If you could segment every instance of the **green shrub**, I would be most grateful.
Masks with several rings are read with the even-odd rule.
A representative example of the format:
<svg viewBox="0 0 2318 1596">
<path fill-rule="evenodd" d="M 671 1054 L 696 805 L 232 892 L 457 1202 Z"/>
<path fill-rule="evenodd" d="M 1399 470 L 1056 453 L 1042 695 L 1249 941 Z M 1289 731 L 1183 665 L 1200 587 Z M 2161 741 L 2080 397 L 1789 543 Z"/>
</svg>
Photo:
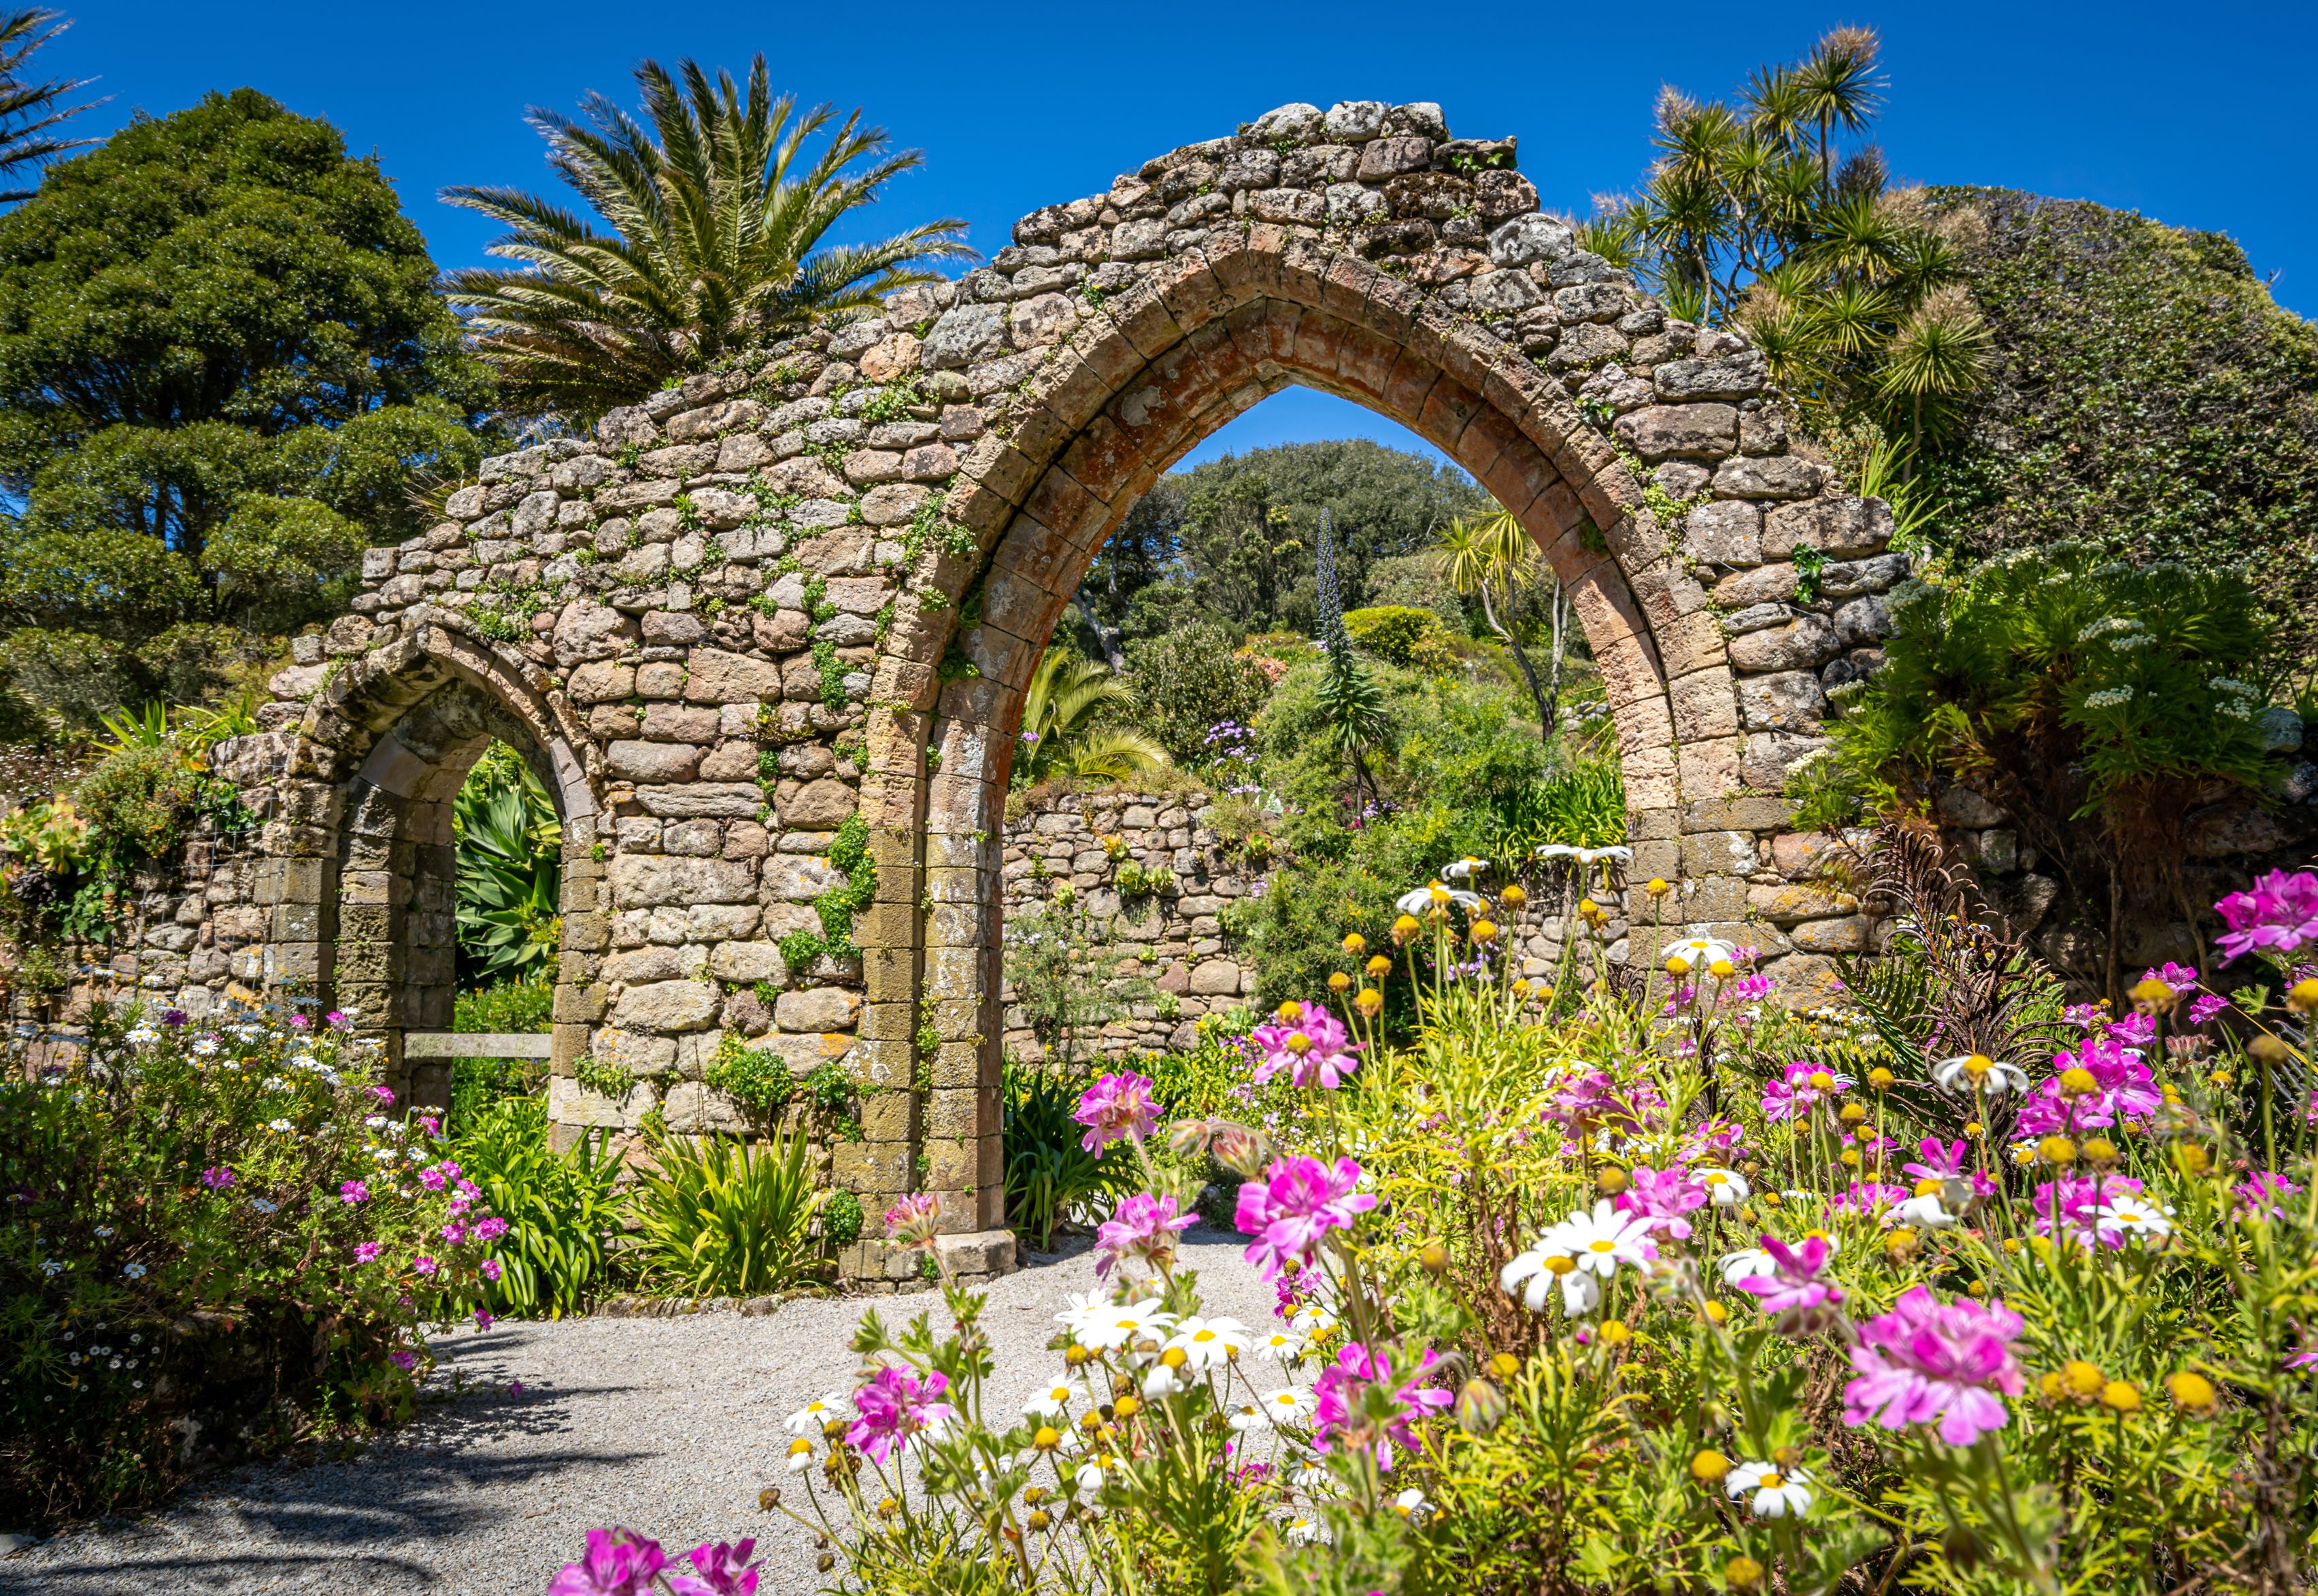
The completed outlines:
<svg viewBox="0 0 2318 1596">
<path fill-rule="evenodd" d="M 478 979 L 488 982 L 544 974 L 561 946 L 561 824 L 552 794 L 513 749 L 495 743 L 470 772 L 454 803 L 457 847 L 457 924 L 460 960 Z"/>
<path fill-rule="evenodd" d="M 784 1055 L 770 1047 L 748 1048 L 738 1036 L 728 1031 L 721 1036 L 717 1056 L 703 1078 L 705 1084 L 732 1098 L 762 1127 L 768 1128 L 777 1121 L 795 1093 L 799 1083 Z"/>
<path fill-rule="evenodd" d="M 1082 1146 L 1086 1128 L 1071 1116 L 1090 1079 L 1029 1067 L 1009 1056 L 1005 1063 L 1002 1089 L 1004 1109 L 1002 1133 L 1007 1210 L 1011 1226 L 1035 1239 L 1039 1251 L 1051 1251 L 1056 1226 L 1078 1206 L 1095 1197 L 1123 1195 L 1136 1187 L 1140 1176 L 1129 1143 L 1115 1141 L 1099 1155 Z"/>
<path fill-rule="evenodd" d="M 336 1027 L 298 1028 L 276 1013 L 231 1012 L 213 1026 L 99 1004 L 88 1013 L 85 1050 L 61 1063 L 28 1054 L 20 1037 L 0 1057 L 0 1337 L 9 1376 L 0 1386 L 0 1519 L 16 1525 L 128 1511 L 156 1501 L 194 1467 L 278 1449 L 306 1435 L 393 1421 L 410 1412 L 422 1296 L 454 1305 L 473 1297 L 483 1246 L 466 1230 L 490 1213 L 459 1201 L 437 1163 L 430 1123 L 388 1120 L 372 1078 L 376 1049 Z"/>
<path fill-rule="evenodd" d="M 1517 794 L 1504 809 L 1505 823 L 1487 856 L 1517 871 L 1527 866 L 1538 847 L 1554 843 L 1596 848 L 1622 844 L 1627 839 L 1626 806 L 1622 771 L 1614 759 L 1588 760 Z"/>
<path fill-rule="evenodd" d="M 794 1129 L 759 1143 L 713 1135 L 687 1138 L 660 1132 L 649 1137 L 651 1167 L 636 1183 L 633 1203 L 649 1266 L 678 1288 L 697 1296 L 749 1296 L 776 1291 L 804 1276 L 814 1255 L 813 1223 L 824 1200 L 806 1163 L 807 1137 Z"/>
<path fill-rule="evenodd" d="M 454 999 L 454 1031 L 470 1034 L 539 1034 L 551 1030 L 555 983 L 550 972 L 540 968 L 525 974 L 459 992 Z"/>
<path fill-rule="evenodd" d="M 1193 770 L 1207 768 L 1220 756 L 1212 736 L 1219 726 L 1252 723 L 1271 691 L 1271 680 L 1253 655 L 1242 649 L 1239 635 L 1210 622 L 1195 622 L 1155 638 L 1128 644 L 1127 680 L 1137 698 L 1136 718 L 1179 765 Z"/>
<path fill-rule="evenodd" d="M 1454 669 L 1457 659 L 1449 646 L 1450 632 L 1438 615 L 1431 609 L 1393 605 L 1351 610 L 1343 614 L 1343 626 L 1356 647 L 1390 663 L 1431 673 Z"/>
<path fill-rule="evenodd" d="M 483 1289 L 482 1304 L 498 1314 L 558 1318 L 580 1310 L 604 1289 L 611 1269 L 606 1243 L 616 1237 L 626 1216 L 626 1201 L 617 1187 L 623 1161 L 608 1150 L 608 1132 L 586 1133 L 569 1152 L 553 1151 L 544 1102 L 530 1098 L 494 1101 L 462 1121 L 451 1151 L 465 1175 L 481 1188 L 483 1204 L 512 1227 L 490 1251 L 503 1267 L 501 1278 Z"/>
</svg>

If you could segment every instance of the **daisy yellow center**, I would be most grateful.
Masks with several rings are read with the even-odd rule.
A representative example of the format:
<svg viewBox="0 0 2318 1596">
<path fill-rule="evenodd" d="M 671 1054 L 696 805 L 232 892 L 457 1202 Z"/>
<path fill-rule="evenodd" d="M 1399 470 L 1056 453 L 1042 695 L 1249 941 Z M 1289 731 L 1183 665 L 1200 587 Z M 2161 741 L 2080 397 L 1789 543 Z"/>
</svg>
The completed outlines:
<svg viewBox="0 0 2318 1596">
<path fill-rule="evenodd" d="M 1929 1196 L 1942 1191 L 1945 1183 L 1940 1179 L 1933 1177 L 1918 1179 L 1915 1186 L 1915 1195 L 1918 1197 Z"/>
<path fill-rule="evenodd" d="M 1705 1177 L 1703 1183 L 1712 1186 L 1720 1186 L 1727 1184 L 1729 1178 L 1725 1175 L 1719 1173 L 1713 1173 Z"/>
<path fill-rule="evenodd" d="M 1203 1342 L 1216 1339 L 1216 1333 L 1210 1330 L 1203 1329 L 1194 1334 L 1191 1339 L 1195 1341 Z"/>
<path fill-rule="evenodd" d="M 1605 1253 L 1614 1251 L 1614 1243 L 1607 1240 L 1596 1240 L 1589 1243 L 1590 1250 L 1597 1253 Z"/>
<path fill-rule="evenodd" d="M 1781 1475 L 1774 1472 L 1763 1475 L 1758 1481 L 1758 1489 L 1775 1491 L 1783 1488 L 1784 1483 Z"/>
<path fill-rule="evenodd" d="M 1049 1395 L 1051 1400 L 1058 1402 L 1066 1400 L 1069 1394 L 1067 1387 L 1056 1387 L 1051 1390 Z"/>
</svg>

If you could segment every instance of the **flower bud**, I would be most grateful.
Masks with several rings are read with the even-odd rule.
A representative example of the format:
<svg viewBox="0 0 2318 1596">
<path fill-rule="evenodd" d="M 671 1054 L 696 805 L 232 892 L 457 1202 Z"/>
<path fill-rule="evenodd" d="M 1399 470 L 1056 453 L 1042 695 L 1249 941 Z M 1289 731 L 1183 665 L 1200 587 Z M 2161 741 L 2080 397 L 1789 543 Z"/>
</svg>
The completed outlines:
<svg viewBox="0 0 2318 1596">
<path fill-rule="evenodd" d="M 2081 1154 L 2089 1165 L 2097 1170 L 2107 1170 L 2114 1167 L 2119 1160 L 2118 1151 L 2115 1144 L 2105 1136 L 2094 1135 L 2087 1138 L 2081 1145 Z"/>
<path fill-rule="evenodd" d="M 1725 1565 L 1724 1574 L 1726 1582 L 1731 1589 L 1738 1591 L 1751 1591 L 1761 1585 L 1764 1576 L 1764 1567 L 1753 1558 L 1741 1555 L 1731 1558 Z"/>
<path fill-rule="evenodd" d="M 1181 1120 L 1168 1126 L 1165 1133 L 1166 1145 L 1179 1156 L 1191 1160 L 1205 1155 L 1212 1141 L 1216 1127 L 1214 1122 L 1202 1119 Z"/>
<path fill-rule="evenodd" d="M 2139 1388 L 2129 1381 L 2111 1380 L 2105 1384 L 2100 1394 L 2100 1403 L 2124 1417 L 2138 1412 L 2143 1401 Z"/>
<path fill-rule="evenodd" d="M 1373 1019 L 1379 1014 L 1384 1002 L 1380 992 L 1372 988 L 1365 988 L 1353 998 L 1352 1005 L 1356 1012 L 1365 1018 Z"/>
<path fill-rule="evenodd" d="M 1404 944 L 1422 929 L 1420 922 L 1411 915 L 1402 914 L 1396 919 L 1391 927 L 1391 934 L 1396 944 Z"/>
<path fill-rule="evenodd" d="M 1726 981 L 1732 979 L 1736 973 L 1736 966 L 1729 959 L 1718 959 L 1709 965 L 1708 972 L 1718 980 Z"/>
<path fill-rule="evenodd" d="M 1526 892 L 1517 883 L 1505 887 L 1500 895 L 1500 901 L 1507 910 L 1517 911 L 1526 904 Z"/>
<path fill-rule="evenodd" d="M 1730 1316 L 1728 1308 L 1720 1301 L 1709 1299 L 1703 1303 L 1702 1313 L 1708 1321 L 1719 1326 L 1727 1323 Z"/>
<path fill-rule="evenodd" d="M 1212 1155 L 1226 1168 L 1246 1180 L 1255 1179 L 1271 1159 L 1271 1148 L 1265 1138 L 1251 1128 L 1228 1121 L 1215 1121 L 1211 1147 Z"/>
<path fill-rule="evenodd" d="M 2099 1395 L 2107 1382 L 2098 1367 L 2084 1359 L 2071 1359 L 2064 1363 L 2060 1372 L 2060 1381 L 2067 1394 L 2080 1400 L 2089 1401 Z"/>
<path fill-rule="evenodd" d="M 1843 1124 L 1855 1126 L 1864 1123 L 1868 1118 L 1868 1112 L 1864 1106 L 1855 1103 L 1845 1105 L 1837 1116 Z"/>
<path fill-rule="evenodd" d="M 2206 1174 L 2211 1167 L 2210 1155 L 2205 1147 L 2190 1143 L 2183 1143 L 2173 1148 L 2173 1158 L 2177 1167 L 2185 1175 L 2194 1178 Z"/>
<path fill-rule="evenodd" d="M 2066 1167 L 2074 1163 L 2078 1155 L 2075 1144 L 2067 1137 L 2056 1134 L 2044 1136 L 2037 1143 L 2035 1150 L 2037 1156 L 2044 1161 L 2056 1166 Z"/>
<path fill-rule="evenodd" d="M 2248 1042 L 2246 1051 L 2256 1062 L 2274 1067 L 2287 1063 L 2292 1058 L 2292 1051 L 2282 1039 L 2264 1032 Z"/>
<path fill-rule="evenodd" d="M 1074 1343 L 1067 1347 L 1065 1353 L 1066 1366 L 1074 1368 L 1083 1366 L 1093 1354 L 1084 1346 Z"/>
<path fill-rule="evenodd" d="M 833 1553 L 824 1551 L 817 1556 L 814 1565 L 819 1572 L 826 1573 L 834 1567 L 835 1558 Z"/>
<path fill-rule="evenodd" d="M 1918 1234 L 1914 1229 L 1901 1225 L 1886 1233 L 1883 1244 L 1888 1258 L 1896 1263 L 1913 1255 L 1917 1249 Z"/>
<path fill-rule="evenodd" d="M 1835 1082 L 1831 1073 L 1824 1070 L 1815 1070 L 1808 1075 L 1805 1082 L 1810 1089 L 1821 1092 L 1827 1092 L 1834 1089 Z"/>
<path fill-rule="evenodd" d="M 1839 1155 L 1839 1161 L 1845 1168 L 1855 1170 L 1861 1167 L 1862 1161 L 1859 1152 L 1855 1148 L 1845 1148 Z"/>
<path fill-rule="evenodd" d="M 777 1506 L 781 1497 L 780 1488 L 777 1486 L 769 1486 L 760 1491 L 759 1497 L 759 1511 L 769 1511 Z"/>
<path fill-rule="evenodd" d="M 1869 1071 L 1866 1080 L 1871 1088 L 1878 1091 L 1887 1090 L 1896 1083 L 1897 1078 L 1890 1069 L 1880 1065 Z"/>
<path fill-rule="evenodd" d="M 1448 1250 L 1437 1241 L 1424 1246 L 1418 1255 L 1419 1263 L 1427 1272 L 1437 1277 L 1444 1273 L 1449 1267 L 1450 1256 Z"/>
<path fill-rule="evenodd" d="M 1653 877 L 1647 884 L 1645 890 L 1652 899 L 1661 898 L 1672 890 L 1670 884 L 1662 878 Z"/>
<path fill-rule="evenodd" d="M 1687 975 L 1692 966 L 1689 960 L 1678 954 L 1668 958 L 1665 965 L 1666 972 L 1678 980 Z"/>
<path fill-rule="evenodd" d="M 1605 1165 L 1597 1171 L 1596 1180 L 1598 1188 L 1605 1195 L 1614 1197 L 1626 1190 L 1630 1183 L 1629 1176 L 1625 1170 L 1614 1165 Z"/>
<path fill-rule="evenodd" d="M 1035 1433 L 1032 1440 L 1033 1448 L 1043 1452 L 1051 1452 L 1060 1445 L 1061 1433 L 1050 1425 L 1042 1425 Z"/>
<path fill-rule="evenodd" d="M 1958 1524 L 1951 1527 L 1942 1538 L 1941 1549 L 1944 1558 L 1960 1572 L 1970 1573 L 1984 1560 L 1984 1549 L 1977 1534 L 1968 1526 Z"/>
<path fill-rule="evenodd" d="M 1484 1378 L 1476 1377 L 1467 1381 L 1458 1394 L 1454 1408 L 1455 1419 L 1460 1429 L 1469 1435 L 1482 1436 L 1491 1433 L 1503 1422 L 1508 1405 L 1504 1396 L 1491 1382 Z"/>
<path fill-rule="evenodd" d="M 1288 1000 L 1281 1002 L 1275 1011 L 1274 1017 L 1277 1023 L 1285 1026 L 1294 1026 L 1301 1023 L 1303 1018 L 1302 1006 L 1295 1000 Z"/>
<path fill-rule="evenodd" d="M 1691 1461 L 1690 1471 L 1695 1480 L 1709 1485 L 1719 1484 L 1727 1476 L 1733 1466 L 1730 1458 L 1717 1450 L 1710 1448 L 1699 1451 Z"/>
<path fill-rule="evenodd" d="M 1622 1320 L 1613 1318 L 1604 1320 L 1597 1328 L 1597 1333 L 1603 1344 L 1610 1346 L 1621 1346 L 1631 1340 L 1632 1333 L 1629 1326 Z"/>
<path fill-rule="evenodd" d="M 1367 945 L 1364 937 L 1359 931 L 1347 934 L 1343 939 L 1342 945 L 1344 952 L 1351 956 L 1357 957 L 1365 952 Z"/>
<path fill-rule="evenodd" d="M 1140 1411 L 1142 1404 L 1139 1399 L 1132 1394 L 1118 1396 L 1113 1405 L 1114 1417 L 1120 1419 L 1130 1418 Z"/>
<path fill-rule="evenodd" d="M 1364 968 L 1370 980 L 1379 980 L 1391 970 L 1391 960 L 1379 953 L 1370 956 Z"/>
<path fill-rule="evenodd" d="M 2305 1016 L 2318 1015 L 2318 978 L 2310 978 L 2297 982 L 2289 989 L 2287 994 L 2287 1003 L 2290 1011 Z"/>
<path fill-rule="evenodd" d="M 1488 1362 L 1489 1368 L 1501 1379 L 1511 1379 L 1520 1372 L 1521 1361 L 1514 1354 L 1501 1352 L 1492 1356 Z"/>
<path fill-rule="evenodd" d="M 1327 984 L 1331 991 L 1340 995 L 1351 988 L 1352 977 L 1341 971 L 1331 973 L 1327 979 Z"/>
<path fill-rule="evenodd" d="M 1495 940 L 1497 934 L 1497 928 L 1494 922 L 1487 919 L 1478 919 L 1472 923 L 1469 934 L 1473 943 L 1477 945 L 1485 945 Z"/>
<path fill-rule="evenodd" d="M 2215 1410 L 2218 1399 L 2217 1391 L 2209 1380 L 2193 1372 L 2180 1371 L 2168 1376 L 2165 1383 L 2170 1395 L 2177 1407 L 2194 1416 L 2209 1417 Z"/>
</svg>

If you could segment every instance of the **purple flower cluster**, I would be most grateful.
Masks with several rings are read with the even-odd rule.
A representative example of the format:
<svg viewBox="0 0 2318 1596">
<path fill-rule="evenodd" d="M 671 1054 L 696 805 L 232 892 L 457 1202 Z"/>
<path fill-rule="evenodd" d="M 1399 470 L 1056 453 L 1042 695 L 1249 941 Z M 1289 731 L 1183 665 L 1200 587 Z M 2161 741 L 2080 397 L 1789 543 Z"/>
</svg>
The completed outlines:
<svg viewBox="0 0 2318 1596">
<path fill-rule="evenodd" d="M 1073 1117 L 1089 1128 L 1082 1142 L 1083 1151 L 1097 1152 L 1119 1138 L 1132 1136 L 1139 1141 L 1157 1127 L 1158 1113 L 1153 1096 L 1155 1083 L 1149 1078 L 1131 1072 L 1102 1074 L 1083 1095 Z"/>
<path fill-rule="evenodd" d="M 1998 1302 L 1985 1306 L 1963 1299 L 1942 1305 L 1927 1287 L 1917 1286 L 1900 1296 L 1891 1312 L 1863 1323 L 1850 1358 L 1858 1375 L 1846 1385 L 1845 1422 L 1854 1428 L 1872 1421 L 1889 1430 L 1936 1421 L 1941 1439 L 1954 1446 L 1969 1446 L 1980 1436 L 2006 1427 L 2009 1415 L 1999 1395 L 2017 1395 L 2023 1380 L 2011 1353 L 2011 1343 L 2024 1327 L 2020 1316 Z"/>
<path fill-rule="evenodd" d="M 1240 1188 L 1235 1214 L 1236 1229 L 1254 1237 L 1244 1255 L 1269 1282 L 1280 1275 L 1292 1258 L 1298 1266 L 1307 1263 L 1328 1230 L 1349 1226 L 1357 1215 L 1375 1208 L 1378 1198 L 1356 1189 L 1363 1170 L 1351 1158 L 1339 1158 L 1333 1169 L 1316 1158 L 1299 1155 L 1273 1161 L 1262 1180 L 1245 1183 Z"/>
<path fill-rule="evenodd" d="M 2257 948 L 2285 954 L 2306 944 L 2318 943 L 2318 872 L 2303 871 L 2290 877 L 2280 869 L 2256 879 L 2251 891 L 2229 894 L 2214 905 L 2230 929 L 2215 941 L 2228 962 Z"/>
</svg>

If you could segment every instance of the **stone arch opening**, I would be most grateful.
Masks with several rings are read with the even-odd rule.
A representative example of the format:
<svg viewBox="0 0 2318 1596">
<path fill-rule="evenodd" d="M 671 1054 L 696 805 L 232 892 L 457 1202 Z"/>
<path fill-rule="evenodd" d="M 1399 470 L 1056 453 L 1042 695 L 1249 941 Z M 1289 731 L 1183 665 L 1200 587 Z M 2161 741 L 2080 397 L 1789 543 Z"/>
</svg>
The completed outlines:
<svg viewBox="0 0 2318 1596">
<path fill-rule="evenodd" d="M 930 910 L 907 976 L 932 1007 L 948 1056 L 937 1068 L 925 1134 L 933 1189 L 974 1194 L 970 1224 L 996 1224 L 1002 1203 L 1002 1151 L 997 1136 L 1002 959 L 999 836 L 1007 779 L 1028 681 L 1079 579 L 1139 495 L 1204 436 L 1292 382 L 1356 401 L 1405 426 L 1456 462 L 1525 525 L 1571 598 L 1604 680 L 1626 767 L 1631 831 L 1637 840 L 1675 841 L 1683 792 L 1722 794 L 1739 785 L 1739 718 L 1721 633 L 1701 584 L 1678 562 L 1612 443 L 1585 421 L 1561 384 L 1479 327 L 1431 307 L 1415 286 L 1370 263 L 1261 224 L 1185 259 L 1163 263 L 1047 360 L 1011 437 L 969 460 L 948 508 L 984 534 L 987 566 L 957 583 L 957 598 L 979 611 L 975 626 L 929 626 L 911 664 L 935 667 L 925 711 L 880 734 L 873 703 L 872 751 L 887 755 L 885 825 L 913 835 Z M 1745 913 L 1745 873 L 1728 869 L 1689 882 L 1686 921 L 1736 922 Z M 970 677 L 936 664 L 951 649 L 975 668 Z M 947 1125 L 975 1126 L 970 1143 L 942 1135 Z M 875 1009 L 882 983 L 873 970 L 868 998 Z"/>
<path fill-rule="evenodd" d="M 336 703 L 310 712 L 300 740 L 312 769 L 306 804 L 329 818 L 315 841 L 312 876 L 315 995 L 355 1015 L 356 1028 L 385 1044 L 387 1080 L 406 1102 L 444 1108 L 449 1102 L 449 1062 L 406 1056 L 406 1034 L 451 1028 L 455 989 L 457 865 L 453 803 L 477 760 L 496 742 L 511 747 L 548 790 L 562 824 L 563 950 L 585 945 L 593 934 L 595 797 L 582 763 L 545 696 L 480 641 L 436 627 L 350 671 Z M 576 991 L 558 958 L 557 1015 L 574 1012 Z M 558 1050 L 584 1048 L 588 1027 L 580 1024 L 557 1039 Z"/>
</svg>

